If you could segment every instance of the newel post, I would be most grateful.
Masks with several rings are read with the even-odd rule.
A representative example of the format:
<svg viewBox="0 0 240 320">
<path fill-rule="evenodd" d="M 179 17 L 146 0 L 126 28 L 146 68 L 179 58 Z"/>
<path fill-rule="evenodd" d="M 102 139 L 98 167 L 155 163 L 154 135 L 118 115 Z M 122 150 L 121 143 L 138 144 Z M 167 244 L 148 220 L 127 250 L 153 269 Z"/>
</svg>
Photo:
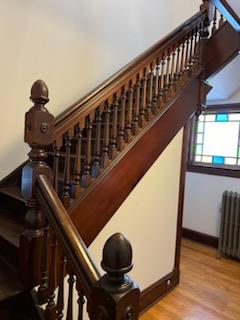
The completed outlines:
<svg viewBox="0 0 240 320">
<path fill-rule="evenodd" d="M 120 233 L 116 233 L 106 241 L 103 251 L 102 267 L 106 272 L 93 289 L 91 299 L 88 305 L 88 312 L 91 320 L 134 320 L 138 319 L 139 310 L 140 292 L 138 287 L 127 274 L 132 268 L 132 250 L 130 242 Z"/>
<path fill-rule="evenodd" d="M 46 156 L 45 147 L 53 143 L 54 139 L 54 117 L 49 113 L 45 107 L 45 104 L 49 101 L 48 96 L 48 89 L 46 85 L 42 80 L 38 80 L 33 85 L 31 89 L 31 94 L 30 98 L 33 103 L 33 107 L 25 114 L 25 128 L 24 141 L 29 144 L 31 149 L 29 153 L 29 160 L 26 166 L 22 169 L 21 188 L 21 192 L 26 202 L 28 209 L 25 219 L 25 229 L 20 238 L 20 270 L 25 282 L 28 287 L 32 287 L 39 284 L 40 266 L 41 250 L 43 234 L 43 230 L 45 222 L 41 210 L 40 206 L 36 198 L 36 182 L 39 175 L 44 174 L 51 179 L 52 175 L 51 170 L 45 162 Z"/>
</svg>

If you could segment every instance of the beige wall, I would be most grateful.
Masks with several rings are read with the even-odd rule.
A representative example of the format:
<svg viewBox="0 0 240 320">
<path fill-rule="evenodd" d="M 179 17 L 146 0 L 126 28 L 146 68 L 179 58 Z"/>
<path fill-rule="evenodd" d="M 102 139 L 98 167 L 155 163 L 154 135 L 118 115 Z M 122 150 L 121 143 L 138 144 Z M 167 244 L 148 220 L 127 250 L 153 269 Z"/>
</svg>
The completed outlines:
<svg viewBox="0 0 240 320">
<path fill-rule="evenodd" d="M 0 0 L 0 39 L 1 43 L 0 76 L 0 99 L 1 103 L 0 112 L 1 121 L 0 166 L 0 179 L 12 170 L 26 158 L 27 148 L 23 142 L 23 131 L 24 113 L 31 105 L 28 99 L 31 85 L 36 80 L 41 78 L 47 82 L 50 90 L 50 98 L 49 109 L 56 115 L 113 73 L 188 18 L 197 11 L 201 0 L 174 0 L 170 1 L 162 0 L 100 0 L 43 0 L 39 1 L 29 0 Z"/>
<path fill-rule="evenodd" d="M 100 267 L 101 255 L 103 246 L 108 237 L 117 232 L 122 232 L 131 242 L 133 247 L 134 261 L 134 267 L 131 275 L 138 284 L 142 290 L 154 283 L 173 270 L 174 265 L 177 219 L 179 186 L 182 143 L 183 130 L 181 130 L 156 161 L 130 194 L 98 236 L 90 247 L 90 251 Z"/>
</svg>

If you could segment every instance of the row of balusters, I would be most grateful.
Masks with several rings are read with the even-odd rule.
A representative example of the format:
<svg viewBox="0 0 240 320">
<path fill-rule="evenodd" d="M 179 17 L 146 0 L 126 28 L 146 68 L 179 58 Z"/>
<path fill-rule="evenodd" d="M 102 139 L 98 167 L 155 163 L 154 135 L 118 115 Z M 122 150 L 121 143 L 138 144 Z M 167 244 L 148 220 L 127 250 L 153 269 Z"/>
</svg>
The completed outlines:
<svg viewBox="0 0 240 320">
<path fill-rule="evenodd" d="M 51 231 L 50 233 L 47 224 L 44 231 L 44 237 L 42 251 L 41 263 L 40 284 L 38 288 L 36 297 L 39 305 L 39 309 L 46 320 L 60 320 L 62 319 L 71 320 L 75 319 L 82 320 L 83 316 L 83 309 L 85 301 L 85 296 L 80 282 L 74 274 L 68 262 L 66 257 L 59 246 L 55 236 Z M 67 276 L 68 289 L 66 286 L 65 280 Z"/>
<path fill-rule="evenodd" d="M 210 24 L 211 35 L 213 35 L 218 29 L 222 27 L 225 21 L 225 20 L 222 14 L 218 11 L 217 7 L 214 6 L 213 11 L 214 9 L 213 15 L 213 19 Z"/>
<path fill-rule="evenodd" d="M 134 77 L 98 106 L 85 117 L 84 121 L 80 121 L 76 125 L 66 132 L 64 136 L 57 139 L 52 151 L 52 160 L 54 171 L 54 186 L 56 191 L 62 200 L 66 208 L 69 206 L 71 198 L 75 198 L 85 189 L 90 185 L 93 179 L 97 177 L 108 164 L 125 146 L 163 107 L 199 66 L 200 60 L 200 41 L 203 28 L 203 22 L 201 22 L 174 45 L 165 50 Z"/>
</svg>

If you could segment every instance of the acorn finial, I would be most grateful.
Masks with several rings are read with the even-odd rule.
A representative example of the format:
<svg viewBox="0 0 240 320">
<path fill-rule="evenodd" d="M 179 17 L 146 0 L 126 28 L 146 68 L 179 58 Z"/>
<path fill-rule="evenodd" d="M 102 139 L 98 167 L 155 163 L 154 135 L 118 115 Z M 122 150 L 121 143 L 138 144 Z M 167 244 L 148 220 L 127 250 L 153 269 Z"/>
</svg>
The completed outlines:
<svg viewBox="0 0 240 320">
<path fill-rule="evenodd" d="M 49 101 L 48 94 L 48 88 L 46 84 L 43 80 L 36 80 L 32 86 L 31 90 L 31 94 L 30 99 L 35 103 L 39 103 L 44 105 L 45 104 Z"/>
<path fill-rule="evenodd" d="M 103 249 L 103 258 L 101 264 L 103 269 L 109 274 L 115 276 L 120 277 L 131 270 L 133 266 L 132 263 L 132 248 L 130 242 L 120 233 L 116 233 L 109 238 L 106 242 Z"/>
</svg>

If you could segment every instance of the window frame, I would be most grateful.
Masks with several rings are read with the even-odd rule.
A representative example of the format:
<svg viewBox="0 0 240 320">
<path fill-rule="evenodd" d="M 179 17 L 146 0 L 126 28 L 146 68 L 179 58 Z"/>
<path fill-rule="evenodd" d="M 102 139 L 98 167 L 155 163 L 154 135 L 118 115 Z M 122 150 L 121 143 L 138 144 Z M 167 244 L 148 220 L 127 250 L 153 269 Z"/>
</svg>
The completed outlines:
<svg viewBox="0 0 240 320">
<path fill-rule="evenodd" d="M 216 175 L 221 176 L 226 176 L 231 177 L 240 178 L 240 165 L 215 165 L 208 163 L 202 163 L 193 161 L 194 156 L 193 151 L 193 144 L 195 140 L 196 134 L 194 131 L 195 121 L 196 123 L 196 118 L 192 116 L 191 126 L 189 136 L 189 147 L 187 167 L 187 172 L 191 172 Z M 236 113 L 240 113 L 240 103 L 233 104 L 210 105 L 209 106 L 206 111 L 208 114 L 221 112 L 219 113 L 229 113 L 233 112 Z"/>
</svg>

